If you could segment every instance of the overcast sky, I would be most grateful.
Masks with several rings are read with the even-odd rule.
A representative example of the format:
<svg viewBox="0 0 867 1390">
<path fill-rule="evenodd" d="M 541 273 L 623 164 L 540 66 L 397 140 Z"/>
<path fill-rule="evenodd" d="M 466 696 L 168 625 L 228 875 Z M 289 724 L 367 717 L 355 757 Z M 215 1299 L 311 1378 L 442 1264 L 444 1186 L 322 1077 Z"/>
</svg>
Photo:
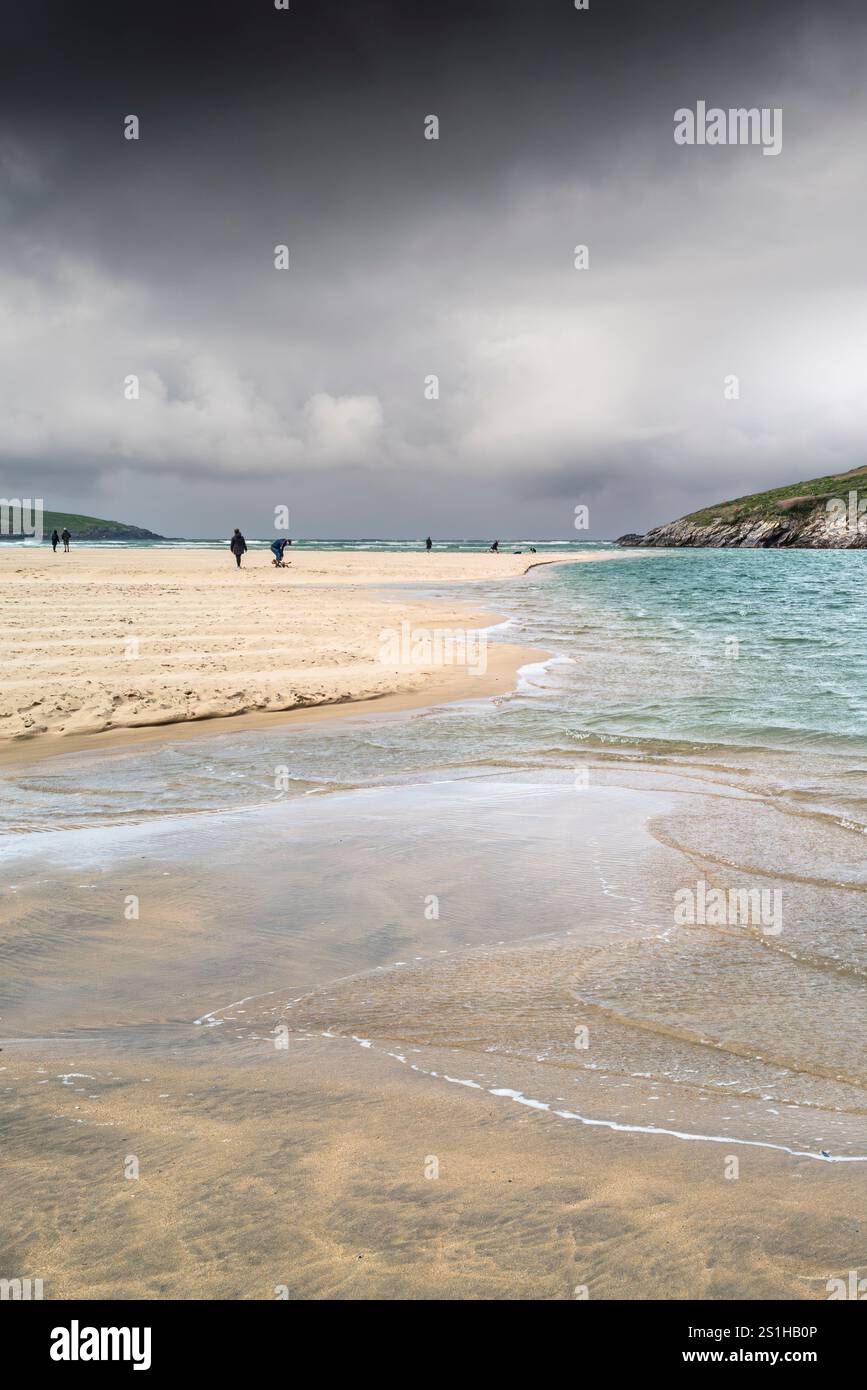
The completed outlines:
<svg viewBox="0 0 867 1390">
<path fill-rule="evenodd" d="M 706 503 L 865 462 L 867 352 L 867 5 L 839 0 L 705 4 L 593 0 L 585 13 L 568 0 L 294 0 L 286 13 L 267 1 L 106 4 L 3 0 L 0 49 L 0 491 L 181 535 L 273 534 L 273 507 L 288 504 L 294 536 L 610 536 L 659 523 Z M 677 146 L 673 112 L 701 100 L 710 106 L 783 108 L 783 152 L 767 158 L 757 146 Z M 590 506 L 590 532 L 574 532 L 575 505 Z M 140 140 L 123 139 L 126 115 L 140 117 Z M 590 269 L 573 268 L 575 245 L 589 246 Z M 276 244 L 289 246 L 289 270 L 274 269 Z M 124 399 L 124 378 L 139 376 L 140 399 Z M 439 116 L 440 140 L 423 138 L 428 114 Z M 440 399 L 425 399 L 425 377 L 439 376 Z M 738 376 L 740 399 L 725 399 L 726 376 Z"/>
</svg>

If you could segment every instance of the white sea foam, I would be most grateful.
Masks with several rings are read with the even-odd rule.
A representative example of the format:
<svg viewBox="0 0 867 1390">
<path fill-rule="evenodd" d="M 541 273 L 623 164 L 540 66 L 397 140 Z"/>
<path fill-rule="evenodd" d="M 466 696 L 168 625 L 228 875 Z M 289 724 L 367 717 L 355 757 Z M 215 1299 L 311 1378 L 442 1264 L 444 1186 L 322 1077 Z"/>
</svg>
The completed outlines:
<svg viewBox="0 0 867 1390">
<path fill-rule="evenodd" d="M 655 1125 L 632 1124 L 611 1119 L 586 1116 L 572 1110 L 556 1109 L 551 1103 L 527 1096 L 518 1089 L 506 1087 L 487 1087 L 472 1079 L 452 1077 L 413 1063 L 409 1069 L 426 1076 L 487 1093 L 537 1111 L 548 1113 L 556 1118 L 590 1127 L 602 1128 L 621 1133 L 654 1135 L 683 1141 L 733 1145 L 777 1151 L 794 1157 L 829 1163 L 867 1163 L 867 1155 L 837 1155 L 798 1149 L 782 1144 L 755 1139 L 738 1138 L 728 1135 L 706 1134 L 667 1128 Z M 352 1040 L 364 1048 L 403 1061 L 394 1054 L 375 1047 L 370 1039 L 361 1039 L 353 1035 Z M 332 1037 L 341 1035 L 323 1034 Z"/>
</svg>

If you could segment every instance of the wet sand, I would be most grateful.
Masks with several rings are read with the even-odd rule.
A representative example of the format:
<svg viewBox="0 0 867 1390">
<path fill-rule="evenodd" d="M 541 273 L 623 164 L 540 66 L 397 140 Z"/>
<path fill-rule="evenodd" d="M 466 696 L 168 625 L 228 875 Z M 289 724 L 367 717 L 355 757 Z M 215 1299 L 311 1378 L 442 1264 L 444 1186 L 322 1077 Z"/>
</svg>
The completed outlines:
<svg viewBox="0 0 867 1390">
<path fill-rule="evenodd" d="M 865 1149 L 864 1060 L 856 1013 L 824 1034 L 806 1004 L 822 978 L 810 924 L 846 913 L 807 883 L 785 949 L 799 956 L 785 975 L 783 954 L 752 933 L 670 932 L 671 888 L 695 871 L 694 854 L 732 852 L 735 825 L 746 843 L 771 842 L 766 806 L 671 777 L 663 792 L 629 769 L 587 788 L 514 779 L 362 790 L 221 815 L 34 837 L 4 864 L 0 1161 L 5 1191 L 2 1269 L 45 1279 L 46 1297 L 276 1298 L 502 1298 L 660 1298 L 827 1298 L 826 1280 L 864 1266 L 865 1163 L 837 1161 Z M 781 1007 L 790 1056 L 768 1056 L 755 1029 Z M 590 1023 L 590 1052 L 576 1052 L 576 1026 Z M 784 843 L 769 871 L 785 871 Z"/>
<path fill-rule="evenodd" d="M 31 1064 L 16 1062 L 17 1108 L 4 1125 L 5 1179 L 3 1267 L 45 1277 L 45 1297 L 243 1299 L 324 1298 L 572 1300 L 586 1288 L 591 1299 L 825 1299 L 827 1278 L 864 1265 L 863 1173 L 842 1167 L 832 1170 L 756 1150 L 736 1182 L 723 1178 L 723 1154 L 659 1139 L 585 1130 L 579 1141 L 558 1120 L 490 1100 L 481 1106 L 459 1086 L 437 1087 L 345 1045 L 336 1063 L 332 1044 L 311 1040 L 284 1054 L 238 1043 L 234 1049 L 204 1040 L 200 1056 L 130 1066 L 113 1048 L 90 1051 L 87 1067 L 100 1081 L 71 1078 L 67 1087 L 54 1078 L 70 1070 L 68 1053 L 54 1045 L 40 1054 L 50 1082 Z M 138 1179 L 125 1178 L 131 1156 L 139 1159 Z"/>
</svg>

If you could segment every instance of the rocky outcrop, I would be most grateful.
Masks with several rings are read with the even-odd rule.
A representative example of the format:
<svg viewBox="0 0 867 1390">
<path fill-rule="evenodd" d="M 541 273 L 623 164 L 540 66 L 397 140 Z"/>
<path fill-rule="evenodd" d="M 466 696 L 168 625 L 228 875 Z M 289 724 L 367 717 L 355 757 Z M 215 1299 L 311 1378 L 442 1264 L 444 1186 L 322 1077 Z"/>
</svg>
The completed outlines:
<svg viewBox="0 0 867 1390">
<path fill-rule="evenodd" d="M 867 492 L 859 499 L 859 492 L 840 489 L 836 492 L 791 497 L 763 496 L 720 505 L 655 528 L 641 536 L 629 533 L 617 539 L 617 544 L 631 547 L 796 548 L 822 549 L 867 548 Z"/>
</svg>

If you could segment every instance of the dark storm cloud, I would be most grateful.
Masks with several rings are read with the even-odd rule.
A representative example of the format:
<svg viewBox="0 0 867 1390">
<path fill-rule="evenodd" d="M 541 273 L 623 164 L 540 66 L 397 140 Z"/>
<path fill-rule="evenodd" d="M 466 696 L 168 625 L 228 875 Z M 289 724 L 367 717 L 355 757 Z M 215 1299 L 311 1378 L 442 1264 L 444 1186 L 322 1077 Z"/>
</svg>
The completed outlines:
<svg viewBox="0 0 867 1390">
<path fill-rule="evenodd" d="M 273 504 L 290 501 L 298 529 L 313 532 L 487 531 L 569 534 L 575 502 L 590 503 L 595 535 L 652 523 L 704 501 L 856 463 L 864 456 L 860 404 L 864 346 L 857 324 L 861 290 L 865 21 L 857 5 L 592 3 L 588 13 L 557 3 L 339 4 L 295 0 L 287 14 L 261 3 L 4 6 L 0 211 L 0 284 L 6 329 L 0 338 L 0 448 L 8 493 L 42 490 L 58 503 L 108 502 L 163 530 L 213 533 L 229 505 L 254 529 L 266 530 Z M 703 97 L 709 104 L 784 107 L 784 153 L 766 160 L 758 149 L 678 149 L 672 140 L 672 112 Z M 133 111 L 143 122 L 140 142 L 122 140 L 122 118 Z M 572 246 L 590 245 L 590 272 L 572 269 Z M 440 142 L 421 138 L 427 112 L 441 118 Z M 276 243 L 290 246 L 290 271 L 272 269 Z M 142 399 L 123 401 L 123 379 L 138 374 Z M 723 378 L 739 375 L 741 399 L 723 400 Z M 440 400 L 424 400 L 423 380 L 439 374 Z"/>
</svg>

